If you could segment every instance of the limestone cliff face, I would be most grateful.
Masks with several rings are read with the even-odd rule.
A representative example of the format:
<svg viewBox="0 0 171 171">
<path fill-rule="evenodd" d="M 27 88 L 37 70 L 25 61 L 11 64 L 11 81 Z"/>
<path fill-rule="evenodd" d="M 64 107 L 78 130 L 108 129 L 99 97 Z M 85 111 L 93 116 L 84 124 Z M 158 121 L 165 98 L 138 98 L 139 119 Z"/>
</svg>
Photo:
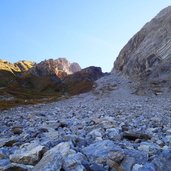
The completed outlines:
<svg viewBox="0 0 171 171">
<path fill-rule="evenodd" d="M 70 63 L 67 59 L 63 58 L 59 58 L 54 60 L 53 59 L 45 60 L 35 65 L 29 72 L 34 75 L 39 76 L 44 76 L 55 75 L 60 78 L 62 78 L 68 75 L 72 74 L 81 70 L 81 67 L 76 63 Z"/>
<path fill-rule="evenodd" d="M 114 67 L 111 72 L 120 72 L 134 79 L 158 79 L 163 80 L 163 79 L 167 80 L 171 78 L 171 5 L 160 12 L 160 13 L 149 22 L 137 33 L 133 36 L 121 51 L 119 55 L 114 63 Z"/>
</svg>

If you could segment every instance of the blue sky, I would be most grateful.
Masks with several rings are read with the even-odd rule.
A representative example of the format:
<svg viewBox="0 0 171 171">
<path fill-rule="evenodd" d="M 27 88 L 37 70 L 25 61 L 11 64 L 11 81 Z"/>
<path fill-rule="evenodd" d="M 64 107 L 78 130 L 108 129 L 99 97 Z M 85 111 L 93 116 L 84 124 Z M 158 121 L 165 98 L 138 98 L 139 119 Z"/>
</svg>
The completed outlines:
<svg viewBox="0 0 171 171">
<path fill-rule="evenodd" d="M 113 63 L 122 48 L 127 42 L 144 24 L 150 20 L 162 9 L 170 5 L 171 5 L 171 0 L 144 0 L 140 1 L 136 0 L 0 0 L 0 58 L 15 62 L 24 59 L 39 62 L 45 59 L 52 58 L 65 57 L 72 62 L 78 62 L 82 68 L 93 65 L 102 67 L 103 71 L 109 71 L 112 69 Z"/>
</svg>

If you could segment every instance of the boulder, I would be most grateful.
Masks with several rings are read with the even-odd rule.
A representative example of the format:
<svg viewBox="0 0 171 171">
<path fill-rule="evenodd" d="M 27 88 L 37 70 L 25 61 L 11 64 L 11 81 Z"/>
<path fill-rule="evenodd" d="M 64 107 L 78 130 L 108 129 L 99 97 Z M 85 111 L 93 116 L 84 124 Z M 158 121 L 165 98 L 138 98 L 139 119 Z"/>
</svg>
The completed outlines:
<svg viewBox="0 0 171 171">
<path fill-rule="evenodd" d="M 86 161 L 86 157 L 82 154 L 80 153 L 75 154 L 71 155 L 64 159 L 63 168 L 65 171 L 86 171 L 86 170 L 82 163 L 84 163 Z"/>
<path fill-rule="evenodd" d="M 132 132 L 126 131 L 125 131 L 122 136 L 123 139 L 132 140 L 130 141 L 135 141 L 137 139 L 141 139 L 148 140 L 152 138 L 147 134 L 141 133 Z"/>
<path fill-rule="evenodd" d="M 82 149 L 84 155 L 85 154 L 88 158 L 91 161 L 95 161 L 100 164 L 107 161 L 108 158 L 112 158 L 111 157 L 110 153 L 112 152 L 116 152 L 118 151 L 122 152 L 122 149 L 118 146 L 113 143 L 113 141 L 108 140 L 104 140 L 102 141 L 98 141 Z M 122 158 L 119 155 L 118 156 L 118 157 Z M 116 157 L 115 159 L 117 160 Z M 116 156 L 118 155 L 114 155 Z"/>
<path fill-rule="evenodd" d="M 34 167 L 33 171 L 41 171 L 45 170 L 52 171 L 61 171 L 59 170 L 63 167 L 62 166 L 64 159 L 68 157 L 69 155 L 74 154 L 75 154 L 75 151 L 73 150 L 71 150 L 71 144 L 67 142 L 64 142 L 60 143 L 45 153 L 43 157 L 38 164 Z"/>
<path fill-rule="evenodd" d="M 62 166 L 62 162 L 63 162 L 61 154 L 56 152 L 54 153 L 55 152 L 50 152 L 48 151 L 40 161 L 34 168 L 33 171 L 47 171 L 45 170 L 52 171 L 61 171 Z"/>
<path fill-rule="evenodd" d="M 31 149 L 28 148 L 27 151 L 23 150 L 19 150 L 15 152 L 17 153 L 10 155 L 10 159 L 11 161 L 16 163 L 30 165 L 34 165 L 39 162 L 45 152 L 45 150 L 46 150 L 44 146 L 39 145 Z"/>
<path fill-rule="evenodd" d="M 8 138 L 10 139 L 6 138 L 1 138 L 0 141 L 0 147 L 11 147 L 18 141 L 14 138 Z"/>
<path fill-rule="evenodd" d="M 170 171 L 171 165 L 171 149 L 167 150 L 163 150 L 163 152 L 159 155 L 161 156 L 157 156 L 152 162 L 152 164 L 154 164 L 157 168 L 158 170 L 169 171 Z"/>
<path fill-rule="evenodd" d="M 23 132 L 23 128 L 20 126 L 16 126 L 11 129 L 11 130 L 14 134 L 18 134 L 18 135 L 22 133 Z"/>
<path fill-rule="evenodd" d="M 34 166 L 28 165 L 19 164 L 15 163 L 12 163 L 6 166 L 1 168 L 0 166 L 0 170 L 2 171 L 32 171 L 33 167 Z"/>
</svg>

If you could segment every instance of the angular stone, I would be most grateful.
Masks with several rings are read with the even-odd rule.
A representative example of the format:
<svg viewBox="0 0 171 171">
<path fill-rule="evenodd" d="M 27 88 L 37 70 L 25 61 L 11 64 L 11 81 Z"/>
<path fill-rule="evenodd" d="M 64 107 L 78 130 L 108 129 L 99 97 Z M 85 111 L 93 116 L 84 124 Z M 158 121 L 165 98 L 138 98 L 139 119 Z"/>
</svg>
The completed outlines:
<svg viewBox="0 0 171 171">
<path fill-rule="evenodd" d="M 46 155 L 48 153 L 60 153 L 63 158 L 66 158 L 68 155 L 75 154 L 75 151 L 71 149 L 71 143 L 67 142 L 63 142 L 61 143 L 60 143 L 48 151 L 47 151 Z"/>
<path fill-rule="evenodd" d="M 82 148 L 83 147 L 87 146 L 87 142 L 86 138 L 84 138 L 74 135 L 66 135 L 65 137 L 64 135 L 64 140 L 69 141 L 71 141 L 74 145 L 75 146 Z"/>
<path fill-rule="evenodd" d="M 108 158 L 111 160 L 117 162 L 115 163 L 119 163 L 124 159 L 125 155 L 123 152 L 117 151 L 115 152 L 109 152 L 108 154 Z"/>
<path fill-rule="evenodd" d="M 45 153 L 43 157 L 37 165 L 35 166 L 34 171 L 42 171 L 43 169 L 45 170 L 47 169 L 49 171 L 57 171 L 61 169 L 62 167 L 63 160 L 69 156 L 70 155 L 72 155 L 76 153 L 75 151 L 71 149 L 71 143 L 67 142 L 64 142 L 60 143 Z"/>
<path fill-rule="evenodd" d="M 152 138 L 148 135 L 146 134 L 145 134 L 130 132 L 124 132 L 122 136 L 124 140 L 125 139 L 126 139 L 134 141 L 137 139 L 141 139 L 148 140 Z"/>
<path fill-rule="evenodd" d="M 148 154 L 146 152 L 133 149 L 124 149 L 124 154 L 127 156 L 131 157 L 135 159 L 135 163 L 139 163 L 144 164 L 148 161 L 149 157 L 148 159 Z"/>
<path fill-rule="evenodd" d="M 138 150 L 143 151 L 147 153 L 149 153 L 149 150 L 151 148 L 147 145 L 140 145 L 138 148 Z"/>
<path fill-rule="evenodd" d="M 11 139 L 6 138 L 2 138 L 1 140 L 0 138 L 0 147 L 11 147 L 17 142 L 16 139 L 11 138 Z"/>
<path fill-rule="evenodd" d="M 7 156 L 0 148 L 0 160 L 6 158 Z"/>
<path fill-rule="evenodd" d="M 122 151 L 120 147 L 114 144 L 113 141 L 107 140 L 103 140 L 105 141 L 99 141 L 93 144 L 92 144 L 87 147 L 83 148 L 83 150 L 82 150 L 85 155 L 91 160 L 94 161 L 98 159 L 105 160 L 107 160 L 108 156 L 108 154 L 112 151 Z"/>
<path fill-rule="evenodd" d="M 152 162 L 157 168 L 158 170 L 165 171 L 170 171 L 171 165 L 171 149 L 167 149 L 169 150 L 164 150 L 160 155 L 155 158 Z"/>
<path fill-rule="evenodd" d="M 36 165 L 35 166 L 33 170 L 34 171 L 61 171 L 63 160 L 61 154 L 57 152 L 53 151 L 49 152 L 49 151 L 45 153 L 45 154 L 38 164 Z"/>
<path fill-rule="evenodd" d="M 1 159 L 0 162 L 0 167 L 3 167 L 8 165 L 9 163 L 10 165 L 10 160 L 8 159 Z"/>
<path fill-rule="evenodd" d="M 165 132 L 168 134 L 171 134 L 171 129 L 169 129 Z"/>
<path fill-rule="evenodd" d="M 136 161 L 135 158 L 131 157 L 127 157 L 122 161 L 121 166 L 122 167 L 124 171 L 132 171 L 132 168 Z"/>
<path fill-rule="evenodd" d="M 15 126 L 17 127 L 13 127 L 11 130 L 14 134 L 18 134 L 18 135 L 22 133 L 23 132 L 23 128 L 19 126 Z"/>
<path fill-rule="evenodd" d="M 111 168 L 109 169 L 116 171 L 114 170 L 118 171 L 116 170 L 121 171 L 122 171 L 122 169 L 120 165 L 116 162 L 110 159 L 107 160 L 107 165 Z"/>
<path fill-rule="evenodd" d="M 139 164 L 135 164 L 132 169 L 132 171 L 139 171 L 140 167 L 141 169 L 143 165 Z"/>
<path fill-rule="evenodd" d="M 107 169 L 105 170 L 105 167 L 104 169 L 103 165 L 98 164 L 94 163 L 90 166 L 91 170 L 89 171 L 103 171 L 107 171 Z"/>
<path fill-rule="evenodd" d="M 68 157 L 64 159 L 64 162 L 63 167 L 65 171 L 84 171 L 85 169 L 85 167 L 83 165 L 84 162 L 85 164 L 86 158 L 83 154 L 79 153 L 76 153 L 76 154 L 69 155 Z"/>
<path fill-rule="evenodd" d="M 28 151 L 18 151 L 14 154 L 10 155 L 10 160 L 13 162 L 23 164 L 30 165 L 34 165 L 39 162 L 46 150 L 44 146 L 39 145 L 39 146 L 36 147 L 31 149 Z"/>
<path fill-rule="evenodd" d="M 92 130 L 92 131 L 88 133 L 87 138 L 89 138 L 95 140 L 98 138 L 102 138 L 102 134 L 100 129 L 96 129 Z"/>
<path fill-rule="evenodd" d="M 143 166 L 144 167 L 139 168 L 139 170 L 137 171 L 156 171 L 157 169 L 155 165 L 151 163 L 148 163 Z"/>
<path fill-rule="evenodd" d="M 167 135 L 166 137 L 167 143 L 168 141 L 170 148 L 171 146 L 171 135 Z"/>
<path fill-rule="evenodd" d="M 25 165 L 21 164 L 12 163 L 7 166 L 2 168 L 0 168 L 1 171 L 32 171 L 33 167 L 34 166 L 29 165 Z"/>
<path fill-rule="evenodd" d="M 146 142 L 142 142 L 138 148 L 138 150 L 143 151 L 149 154 L 154 154 L 158 151 L 160 150 L 160 146 L 156 144 Z"/>
<path fill-rule="evenodd" d="M 106 134 L 109 138 L 109 139 L 113 140 L 117 140 L 121 139 L 121 137 L 119 133 L 119 130 L 115 128 L 111 128 L 106 130 Z"/>
<path fill-rule="evenodd" d="M 73 159 L 66 159 L 63 167 L 65 171 L 86 171 L 83 165 L 81 164 L 79 164 L 81 163 Z"/>
</svg>

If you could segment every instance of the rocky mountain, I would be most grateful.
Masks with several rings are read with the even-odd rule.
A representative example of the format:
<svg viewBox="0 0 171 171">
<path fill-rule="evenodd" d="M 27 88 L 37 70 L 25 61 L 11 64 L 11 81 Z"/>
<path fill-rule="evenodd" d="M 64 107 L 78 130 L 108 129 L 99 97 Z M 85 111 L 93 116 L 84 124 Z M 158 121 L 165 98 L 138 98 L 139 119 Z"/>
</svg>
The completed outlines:
<svg viewBox="0 0 171 171">
<path fill-rule="evenodd" d="M 39 92 L 46 92 L 46 90 L 49 94 L 50 92 L 54 93 L 54 91 L 63 92 L 64 86 L 62 82 L 62 79 L 67 76 L 75 73 L 81 71 L 81 68 L 78 63 L 71 63 L 65 58 L 60 58 L 56 59 L 50 59 L 42 61 L 41 62 L 34 65 L 31 69 L 26 72 L 23 73 L 17 80 L 18 85 L 16 86 L 23 88 L 35 90 Z"/>
<path fill-rule="evenodd" d="M 66 77 L 62 80 L 62 82 L 64 85 L 64 86 L 69 94 L 74 95 L 78 94 L 92 90 L 94 83 L 94 81 L 99 79 L 100 78 L 106 74 L 103 74 L 101 68 L 99 67 L 90 66 L 90 67 L 83 69 L 80 71 Z"/>
<path fill-rule="evenodd" d="M 37 64 L 31 68 L 31 69 L 24 73 L 25 74 L 16 81 L 20 84 L 18 86 L 29 89 L 36 90 L 40 92 L 52 90 L 57 92 L 66 94 L 73 95 L 85 92 L 91 90 L 93 85 L 94 81 L 98 79 L 104 75 L 100 67 L 94 67 L 92 66 L 81 70 L 81 68 L 78 63 L 71 63 L 67 60 L 64 58 L 60 58 L 55 60 L 51 59 L 43 61 Z"/>
<path fill-rule="evenodd" d="M 0 60 L 0 79 L 1 77 L 0 85 L 1 87 L 6 86 L 13 81 L 14 81 L 19 78 L 25 79 L 23 78 L 28 77 L 46 77 L 53 76 L 57 78 L 57 79 L 61 79 L 66 76 L 72 74 L 81 70 L 81 68 L 78 63 L 70 63 L 67 59 L 63 58 L 59 58 L 55 60 L 52 59 L 46 60 L 36 64 L 35 62 L 27 61 L 20 61 L 15 63 L 11 63 L 7 61 L 3 60 Z"/>
<path fill-rule="evenodd" d="M 135 80 L 144 80 L 145 82 L 149 81 L 149 84 L 160 84 L 168 82 L 171 82 L 171 25 L 171 5 L 160 12 L 160 13 L 149 22 L 137 33 L 131 38 L 121 51 L 119 55 L 114 63 L 114 67 L 111 72 L 120 72 L 126 75 Z"/>
<path fill-rule="evenodd" d="M 92 89 L 95 80 L 96 80 L 100 78 L 104 75 L 100 67 L 89 67 L 68 75 L 65 71 L 61 70 L 61 72 L 57 71 L 59 70 L 55 70 L 56 72 L 55 74 L 51 71 L 44 69 L 45 68 L 43 65 L 43 69 L 36 69 L 36 72 L 33 72 L 34 68 L 32 69 L 28 72 L 24 76 L 17 79 L 17 87 L 19 87 L 22 89 L 36 90 L 38 92 L 42 93 L 46 92 L 49 94 L 59 94 L 59 96 L 61 96 L 65 94 L 70 95 L 74 95 L 89 91 Z"/>
<path fill-rule="evenodd" d="M 32 74 L 33 75 L 38 76 L 42 76 L 55 75 L 60 78 L 62 78 L 68 75 L 72 74 L 81 70 L 81 68 L 78 63 L 71 63 L 65 58 L 59 58 L 55 60 L 51 59 L 43 61 L 37 64 L 28 72 Z"/>
<path fill-rule="evenodd" d="M 34 63 L 29 61 L 20 61 L 16 63 L 13 64 L 5 60 L 0 60 L 0 87 L 6 86 L 6 85 L 12 81 L 14 81 L 16 79 L 17 75 L 21 74 L 23 72 L 27 71 L 34 66 Z"/>
<path fill-rule="evenodd" d="M 81 70 L 81 68 L 78 63 L 70 63 L 67 59 L 63 58 L 59 58 L 55 60 L 51 59 L 43 61 L 37 64 L 32 62 L 22 61 L 13 64 L 6 61 L 1 60 L 0 63 L 0 96 L 3 95 L 2 99 L 4 99 L 4 94 L 7 99 L 12 99 L 11 102 L 5 102 L 0 100 L 0 109 L 5 107 L 12 106 L 19 103 L 23 104 L 23 100 L 27 102 L 33 99 L 49 99 L 60 98 L 64 96 L 70 96 L 82 93 L 89 91 L 93 88 L 94 81 L 103 76 L 104 75 L 101 70 L 101 68 L 95 67 L 89 67 Z"/>
</svg>

